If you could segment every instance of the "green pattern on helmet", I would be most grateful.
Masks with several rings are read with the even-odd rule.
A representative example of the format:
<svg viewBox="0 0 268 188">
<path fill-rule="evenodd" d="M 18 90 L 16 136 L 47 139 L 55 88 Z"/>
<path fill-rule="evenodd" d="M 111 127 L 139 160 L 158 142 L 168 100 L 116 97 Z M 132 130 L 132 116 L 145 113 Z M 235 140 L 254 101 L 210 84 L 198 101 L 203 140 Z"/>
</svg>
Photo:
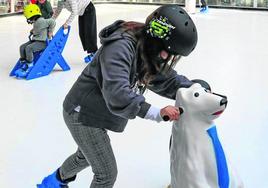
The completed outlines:
<svg viewBox="0 0 268 188">
<path fill-rule="evenodd" d="M 171 29 L 175 29 L 175 27 L 168 23 L 168 22 L 167 18 L 165 18 L 159 17 L 161 18 L 156 18 L 152 20 L 151 21 L 149 24 L 149 31 L 152 36 L 155 37 L 162 38 L 160 39 L 166 38 L 167 41 L 170 38 L 166 36 L 171 34 Z"/>
</svg>

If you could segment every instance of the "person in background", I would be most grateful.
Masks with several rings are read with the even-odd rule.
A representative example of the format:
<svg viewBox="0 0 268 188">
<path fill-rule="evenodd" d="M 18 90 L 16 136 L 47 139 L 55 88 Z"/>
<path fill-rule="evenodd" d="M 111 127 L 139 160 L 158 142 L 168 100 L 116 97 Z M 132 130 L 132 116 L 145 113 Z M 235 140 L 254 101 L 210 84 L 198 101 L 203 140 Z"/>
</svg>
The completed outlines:
<svg viewBox="0 0 268 188">
<path fill-rule="evenodd" d="M 200 12 L 203 13 L 207 13 L 208 12 L 208 8 L 207 4 L 205 0 L 201 0 L 201 7 Z"/>
<path fill-rule="evenodd" d="M 68 183 L 75 180 L 78 173 L 90 165 L 94 174 L 89 188 L 112 188 L 116 180 L 118 172 L 116 161 L 108 133 L 108 131 L 119 132 L 123 132 L 127 124 L 128 120 L 138 117 L 158 122 L 164 121 L 162 117 L 168 117 L 170 121 L 178 120 L 180 113 L 178 108 L 170 105 L 162 108 L 161 109 L 148 103 L 143 95 L 145 89 L 148 89 L 162 96 L 175 100 L 177 89 L 183 87 L 189 87 L 194 83 L 186 77 L 178 74 L 173 68 L 179 60 L 181 56 L 187 56 L 194 50 L 197 43 L 197 31 L 194 23 L 186 11 L 177 5 L 163 5 L 150 14 L 144 23 L 119 20 L 103 29 L 99 34 L 102 46 L 100 47 L 91 63 L 85 68 L 65 98 L 63 105 L 63 116 L 66 124 L 73 138 L 77 145 L 77 151 L 70 155 L 56 171 L 44 178 L 37 188 L 53 188 L 68 187 Z"/>
<path fill-rule="evenodd" d="M 58 3 L 57 7 L 53 15 L 53 18 L 57 18 L 61 12 L 63 8 L 65 8 L 72 13 L 70 15 L 63 25 L 63 26 L 66 30 L 68 27 L 72 22 L 75 17 L 75 16 L 79 15 L 78 19 L 79 29 L 79 34 L 80 38 L 83 48 L 87 53 L 87 55 L 84 60 L 86 63 L 91 62 L 94 56 L 96 51 L 98 50 L 97 43 L 97 28 L 96 13 L 95 8 L 91 0 L 59 0 Z"/>
<path fill-rule="evenodd" d="M 37 0 L 36 4 L 38 5 L 41 11 L 42 16 L 46 19 L 51 18 L 53 14 L 53 10 L 51 5 L 49 1 L 47 0 Z"/>
<path fill-rule="evenodd" d="M 36 4 L 37 0 L 30 0 L 31 5 L 32 4 Z"/>
<path fill-rule="evenodd" d="M 33 27 L 30 33 L 33 37 L 29 41 L 25 43 L 20 46 L 20 58 L 21 68 L 16 71 L 15 73 L 18 77 L 22 78 L 27 76 L 28 72 L 30 71 L 33 66 L 34 52 L 37 52 L 42 50 L 46 48 L 47 44 L 46 43 L 47 38 L 51 38 L 56 24 L 54 20 L 55 19 L 49 18 L 51 19 L 45 19 L 43 18 L 39 7 L 35 4 L 29 4 L 24 7 L 24 9 L 23 13 L 27 20 L 27 23 L 33 25 Z"/>
</svg>

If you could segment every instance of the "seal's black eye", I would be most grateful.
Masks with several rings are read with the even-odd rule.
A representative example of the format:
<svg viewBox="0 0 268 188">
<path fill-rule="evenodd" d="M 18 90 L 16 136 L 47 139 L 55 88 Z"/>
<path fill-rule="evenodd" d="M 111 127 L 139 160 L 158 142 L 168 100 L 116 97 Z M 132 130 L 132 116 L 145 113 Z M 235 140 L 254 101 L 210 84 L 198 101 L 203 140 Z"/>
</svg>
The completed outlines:
<svg viewBox="0 0 268 188">
<path fill-rule="evenodd" d="M 197 92 L 193 94 L 195 95 L 193 96 L 198 97 L 199 95 L 199 93 Z"/>
</svg>

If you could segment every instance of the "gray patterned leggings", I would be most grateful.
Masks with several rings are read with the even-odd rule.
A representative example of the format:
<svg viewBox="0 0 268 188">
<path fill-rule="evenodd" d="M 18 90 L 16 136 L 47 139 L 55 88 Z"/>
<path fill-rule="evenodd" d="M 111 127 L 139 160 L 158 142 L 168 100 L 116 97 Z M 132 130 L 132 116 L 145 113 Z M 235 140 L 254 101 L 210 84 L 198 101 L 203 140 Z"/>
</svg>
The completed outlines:
<svg viewBox="0 0 268 188">
<path fill-rule="evenodd" d="M 62 165 L 59 170 L 62 181 L 73 177 L 79 172 L 91 165 L 94 176 L 90 186 L 90 188 L 112 188 L 115 182 L 117 175 L 117 166 L 114 154 L 111 146 L 109 137 L 105 129 L 89 127 L 84 125 L 80 122 L 78 122 L 78 117 L 79 113 L 74 111 L 70 114 L 64 111 L 63 114 L 65 122 L 69 129 L 75 141 L 78 146 L 78 150 L 73 154 L 66 159 Z"/>
</svg>

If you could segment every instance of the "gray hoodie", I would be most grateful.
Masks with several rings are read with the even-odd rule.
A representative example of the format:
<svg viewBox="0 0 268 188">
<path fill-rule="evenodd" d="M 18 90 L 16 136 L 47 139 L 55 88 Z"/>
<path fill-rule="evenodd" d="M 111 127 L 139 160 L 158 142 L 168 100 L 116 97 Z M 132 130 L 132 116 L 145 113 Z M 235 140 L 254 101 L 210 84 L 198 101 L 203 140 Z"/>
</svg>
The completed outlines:
<svg viewBox="0 0 268 188">
<path fill-rule="evenodd" d="M 46 41 L 46 40 L 48 36 L 48 32 L 53 32 L 54 29 L 56 24 L 55 20 L 51 18 L 47 19 L 42 18 L 44 17 L 39 17 L 33 24 L 33 28 L 32 33 L 33 31 L 33 36 L 32 40 L 41 41 Z"/>
<path fill-rule="evenodd" d="M 132 86 L 135 85 L 137 73 L 137 43 L 136 38 L 121 30 L 120 25 L 123 21 L 118 21 L 113 24 L 103 29 L 99 34 L 102 46 L 100 48 L 97 52 L 93 60 L 84 70 L 72 87 L 65 99 L 63 106 L 65 111 L 70 113 L 78 106 L 80 106 L 79 120 L 85 125 L 93 127 L 102 128 L 118 132 L 122 132 L 127 124 L 128 119 L 133 119 L 137 116 L 144 118 L 151 105 L 146 102 L 144 96 L 141 95 L 134 92 Z M 165 97 L 175 99 L 176 92 L 179 87 L 188 87 L 193 83 L 186 78 L 186 77 L 178 75 L 173 69 L 168 75 L 159 75 L 155 80 L 151 82 L 149 89 Z"/>
</svg>

